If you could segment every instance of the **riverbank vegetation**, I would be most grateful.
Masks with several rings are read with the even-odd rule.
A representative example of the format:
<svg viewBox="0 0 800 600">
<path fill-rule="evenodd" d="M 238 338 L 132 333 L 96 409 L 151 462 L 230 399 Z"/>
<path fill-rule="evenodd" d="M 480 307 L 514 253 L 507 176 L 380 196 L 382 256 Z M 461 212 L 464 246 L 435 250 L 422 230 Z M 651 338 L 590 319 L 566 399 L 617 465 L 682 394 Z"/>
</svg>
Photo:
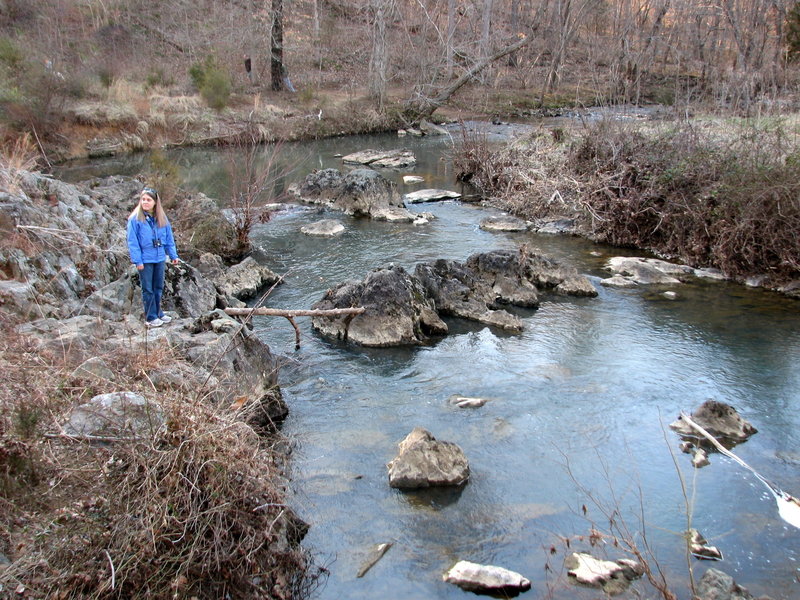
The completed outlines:
<svg viewBox="0 0 800 600">
<path fill-rule="evenodd" d="M 276 431 L 261 437 L 246 423 L 246 406 L 216 402 L 187 386 L 177 385 L 157 393 L 147 373 L 164 364 L 176 372 L 190 367 L 163 345 L 154 344 L 150 351 L 98 355 L 114 371 L 108 379 L 69 366 L 70 349 L 50 353 L 36 348 L 30 337 L 15 333 L 19 323 L 0 310 L 4 334 L 0 343 L 0 366 L 4 372 L 0 389 L 0 553 L 15 557 L 11 565 L 0 564 L 0 597 L 37 598 L 304 598 L 319 572 L 299 545 L 307 526 L 285 505 L 286 467 L 285 440 Z M 137 438 L 92 439 L 64 433 L 63 423 L 70 411 L 97 394 L 116 392 L 122 389 L 153 399 L 165 410 L 166 425 Z"/>
<path fill-rule="evenodd" d="M 699 267 L 712 267 L 737 280 L 753 278 L 761 285 L 778 287 L 800 279 L 800 240 L 796 234 L 800 227 L 800 150 L 795 119 L 732 120 L 704 120 L 634 123 L 604 118 L 567 133 L 563 129 L 541 132 L 504 147 L 491 147 L 481 136 L 469 136 L 456 160 L 461 179 L 468 179 L 495 203 L 516 214 L 532 219 L 560 216 L 577 219 L 584 234 L 604 243 L 646 249 L 665 257 Z"/>
</svg>

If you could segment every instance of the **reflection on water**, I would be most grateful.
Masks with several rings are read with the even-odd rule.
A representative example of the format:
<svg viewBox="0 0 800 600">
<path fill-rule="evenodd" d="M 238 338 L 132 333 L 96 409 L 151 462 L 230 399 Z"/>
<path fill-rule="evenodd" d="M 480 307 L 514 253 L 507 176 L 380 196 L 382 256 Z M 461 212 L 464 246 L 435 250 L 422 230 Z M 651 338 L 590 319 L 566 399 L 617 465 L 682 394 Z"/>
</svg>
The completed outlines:
<svg viewBox="0 0 800 600">
<path fill-rule="evenodd" d="M 266 302 L 272 307 L 307 308 L 331 286 L 392 262 L 410 269 L 418 262 L 442 257 L 463 260 L 473 252 L 514 247 L 523 241 L 575 266 L 592 278 L 600 294 L 596 299 L 544 298 L 539 310 L 518 312 L 527 329 L 516 335 L 457 320 L 449 320 L 450 335 L 418 348 L 372 349 L 346 346 L 318 338 L 303 321 L 302 348 L 294 352 L 294 332 L 283 319 L 255 318 L 256 332 L 277 352 L 286 354 L 281 386 L 291 410 L 285 429 L 295 442 L 293 506 L 312 525 L 305 543 L 332 572 L 319 597 L 326 599 L 464 598 L 462 590 L 441 581 L 441 574 L 458 559 L 505 566 L 532 579 L 535 597 L 594 598 L 597 593 L 559 584 L 568 537 L 572 550 L 591 550 L 585 537 L 592 523 L 603 529 L 609 520 L 588 492 L 609 512 L 617 508 L 631 530 L 640 531 L 639 513 L 643 509 L 648 540 L 679 597 L 689 597 L 687 566 L 680 533 L 686 528 L 685 503 L 672 453 L 694 498 L 693 523 L 727 558 L 712 565 L 727 572 L 757 596 L 798 597 L 796 577 L 800 532 L 779 519 L 773 499 L 753 477 L 728 459 L 712 454 L 710 467 L 694 472 L 667 425 L 683 410 L 693 410 L 709 397 L 733 404 L 760 432 L 736 450 L 738 455 L 785 490 L 800 494 L 800 315 L 797 301 L 731 284 L 700 281 L 677 288 L 677 299 L 667 300 L 657 290 L 605 288 L 597 284 L 606 258 L 620 251 L 599 247 L 581 239 L 484 232 L 477 225 L 490 211 L 473 205 L 452 202 L 411 207 L 435 213 L 436 219 L 425 227 L 356 220 L 306 207 L 283 210 L 253 232 L 259 259 L 287 279 Z M 458 443 L 470 461 L 472 477 L 462 488 L 406 493 L 389 488 L 386 464 L 396 455 L 397 445 L 416 425 L 428 429 L 436 438 Z M 414 173 L 427 177 L 422 187 L 452 187 L 452 172 L 440 154 L 446 143 L 379 136 L 328 141 L 290 151 L 308 157 L 304 169 L 341 165 L 334 156 L 369 147 L 412 146 L 420 161 Z M 204 174 L 191 184 L 211 195 L 224 183 L 213 151 L 178 153 L 187 172 Z M 322 218 L 339 218 L 348 230 L 340 238 L 305 238 L 299 227 Z M 392 541 L 392 548 L 362 579 L 355 576 L 362 561 L 373 544 Z M 452 394 L 490 398 L 482 408 L 461 410 L 448 402 Z M 604 546 L 607 558 L 622 558 L 622 553 L 611 544 Z M 709 564 L 693 561 L 698 579 Z M 402 173 L 388 173 L 400 183 Z"/>
</svg>

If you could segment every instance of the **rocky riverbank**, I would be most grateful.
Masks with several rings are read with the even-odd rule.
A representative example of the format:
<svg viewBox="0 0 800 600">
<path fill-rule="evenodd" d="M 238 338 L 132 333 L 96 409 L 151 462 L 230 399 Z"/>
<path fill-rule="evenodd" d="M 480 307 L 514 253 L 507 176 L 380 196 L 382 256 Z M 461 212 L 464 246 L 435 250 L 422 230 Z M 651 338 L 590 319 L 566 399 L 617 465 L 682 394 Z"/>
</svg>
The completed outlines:
<svg viewBox="0 0 800 600">
<path fill-rule="evenodd" d="M 14 186 L 0 194 L 0 301 L 3 326 L 0 440 L 0 553 L 7 564 L 0 575 L 2 591 L 15 591 L 19 597 L 66 597 L 114 593 L 128 595 L 144 587 L 157 597 L 172 589 L 190 595 L 222 594 L 231 587 L 248 596 L 287 599 L 313 579 L 314 566 L 299 544 L 307 527 L 286 504 L 286 454 L 279 428 L 288 411 L 278 385 L 279 358 L 243 324 L 227 316 L 221 308 L 244 305 L 241 300 L 278 281 L 277 276 L 251 259 L 227 266 L 220 257 L 189 248 L 182 263 L 167 268 L 164 309 L 174 320 L 166 327 L 149 331 L 142 326 L 137 276 L 125 253 L 124 221 L 142 184 L 132 179 L 110 178 L 73 186 L 36 173 L 16 172 Z"/>
</svg>

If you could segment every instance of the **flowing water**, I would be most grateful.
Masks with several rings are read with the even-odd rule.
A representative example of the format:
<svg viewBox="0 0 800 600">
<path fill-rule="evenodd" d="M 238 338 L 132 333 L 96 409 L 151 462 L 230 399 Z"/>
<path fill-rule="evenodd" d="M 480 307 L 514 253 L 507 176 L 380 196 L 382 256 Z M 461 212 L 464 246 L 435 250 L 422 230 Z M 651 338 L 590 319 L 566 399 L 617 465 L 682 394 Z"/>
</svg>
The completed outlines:
<svg viewBox="0 0 800 600">
<path fill-rule="evenodd" d="M 529 577 L 534 587 L 522 597 L 596 598 L 597 592 L 565 584 L 564 556 L 581 549 L 612 560 L 625 557 L 609 537 L 592 547 L 588 536 L 593 526 L 607 532 L 610 517 L 629 530 L 641 548 L 646 545 L 680 598 L 689 598 L 689 574 L 682 537 L 688 518 L 726 557 L 721 564 L 688 560 L 698 580 L 709 565 L 724 570 L 757 596 L 798 597 L 800 531 L 780 520 L 773 498 L 758 480 L 731 460 L 713 453 L 710 466 L 694 471 L 668 426 L 682 410 L 691 412 L 710 397 L 731 404 L 760 431 L 734 452 L 785 491 L 800 495 L 800 304 L 775 294 L 728 283 L 701 281 L 674 288 L 679 296 L 672 301 L 653 288 L 613 289 L 598 285 L 606 258 L 626 252 L 568 237 L 484 232 L 477 224 L 494 211 L 469 203 L 448 202 L 413 206 L 437 217 L 426 227 L 359 220 L 311 207 L 286 206 L 253 230 L 257 258 L 287 279 L 265 302 L 271 307 L 308 308 L 330 287 L 348 278 L 362 279 L 369 270 L 392 263 L 412 269 L 417 262 L 441 258 L 463 260 L 472 253 L 529 244 L 589 275 L 599 292 L 597 299 L 544 298 L 539 310 L 518 310 L 526 329 L 515 335 L 461 320 L 449 320 L 450 334 L 421 348 L 370 349 L 337 344 L 312 334 L 308 319 L 301 320 L 301 349 L 294 351 L 294 331 L 283 318 L 255 318 L 257 334 L 286 359 L 279 379 L 291 412 L 283 430 L 294 442 L 292 506 L 311 526 L 304 543 L 331 573 L 315 596 L 324 599 L 415 599 L 472 597 L 442 580 L 442 573 L 460 559 L 506 567 Z M 313 168 L 342 166 L 336 155 L 367 148 L 409 147 L 416 153 L 425 183 L 405 187 L 398 172 L 387 172 L 403 192 L 430 186 L 455 189 L 446 140 L 398 140 L 394 135 L 346 138 L 285 146 L 280 155 L 296 169 L 286 180 L 298 180 Z M 471 478 L 463 488 L 405 492 L 389 488 L 386 465 L 397 453 L 397 443 L 419 425 L 439 439 L 458 443 L 470 461 Z M 186 150 L 169 154 L 181 167 L 187 185 L 219 197 L 226 190 L 224 160 L 216 150 Z M 339 218 L 347 230 L 333 239 L 303 237 L 299 228 L 322 218 Z M 355 576 L 372 545 L 393 542 L 387 554 L 362 578 Z M 455 394 L 491 399 L 479 409 L 458 409 L 447 402 Z M 95 163 L 63 174 L 78 179 L 104 167 Z M 116 171 L 136 172 L 142 165 L 114 164 Z"/>
</svg>

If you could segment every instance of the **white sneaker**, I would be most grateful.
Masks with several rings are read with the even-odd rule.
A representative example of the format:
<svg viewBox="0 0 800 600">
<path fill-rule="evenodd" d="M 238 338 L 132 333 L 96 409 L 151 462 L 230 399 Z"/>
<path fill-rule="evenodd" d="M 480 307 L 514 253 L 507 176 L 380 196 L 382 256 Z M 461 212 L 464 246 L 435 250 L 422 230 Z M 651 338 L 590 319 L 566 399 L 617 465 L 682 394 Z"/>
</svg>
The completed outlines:
<svg viewBox="0 0 800 600">
<path fill-rule="evenodd" d="M 173 318 L 165 314 L 160 317 L 159 318 L 163 324 L 167 324 L 167 323 L 171 322 L 172 319 Z"/>
<path fill-rule="evenodd" d="M 155 328 L 163 326 L 163 322 L 160 318 L 156 318 L 155 320 L 149 321 L 146 322 L 146 326 L 149 328 Z"/>
</svg>

